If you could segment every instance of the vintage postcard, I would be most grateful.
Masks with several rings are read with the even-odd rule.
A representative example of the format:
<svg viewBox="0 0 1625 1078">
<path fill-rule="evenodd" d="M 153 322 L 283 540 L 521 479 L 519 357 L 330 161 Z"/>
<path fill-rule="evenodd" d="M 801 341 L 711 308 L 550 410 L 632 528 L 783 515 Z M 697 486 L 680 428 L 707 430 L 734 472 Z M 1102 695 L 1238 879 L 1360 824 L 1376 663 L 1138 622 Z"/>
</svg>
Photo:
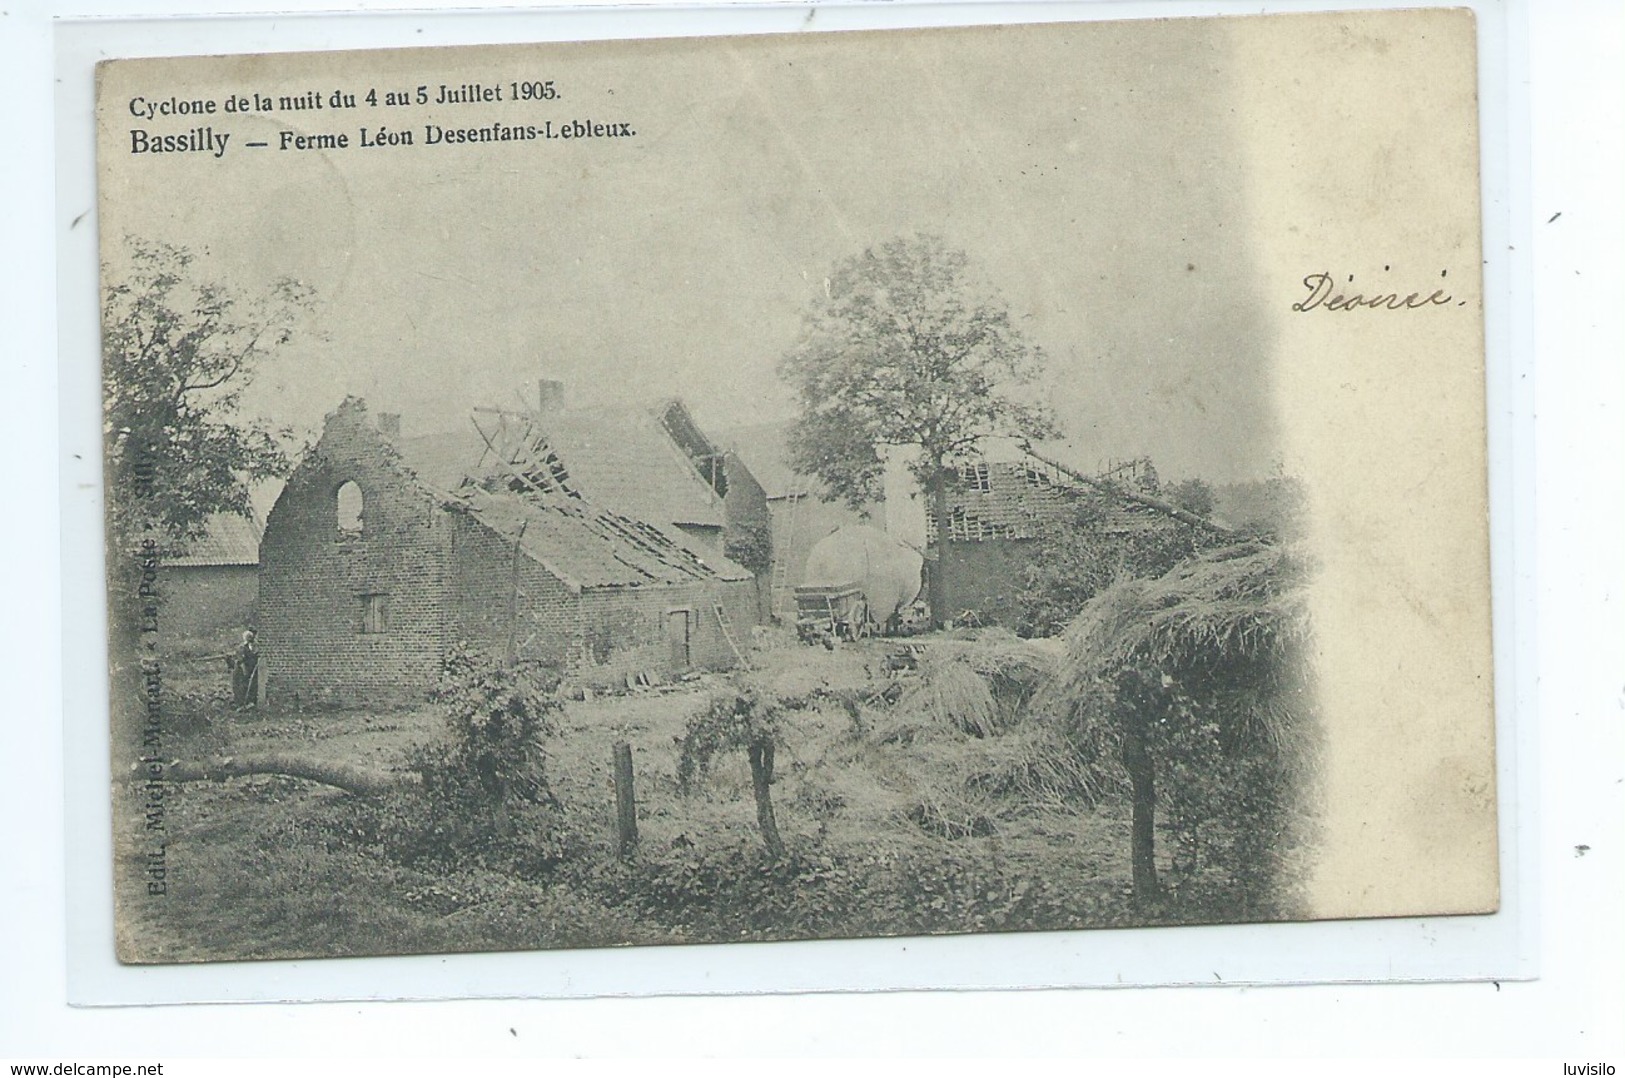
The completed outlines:
<svg viewBox="0 0 1625 1078">
<path fill-rule="evenodd" d="M 111 61 L 97 71 L 116 923 L 119 959 L 143 963 L 999 932 L 1494 912 L 1498 895 L 1474 16 L 1468 11 L 1430 10 Z"/>
</svg>

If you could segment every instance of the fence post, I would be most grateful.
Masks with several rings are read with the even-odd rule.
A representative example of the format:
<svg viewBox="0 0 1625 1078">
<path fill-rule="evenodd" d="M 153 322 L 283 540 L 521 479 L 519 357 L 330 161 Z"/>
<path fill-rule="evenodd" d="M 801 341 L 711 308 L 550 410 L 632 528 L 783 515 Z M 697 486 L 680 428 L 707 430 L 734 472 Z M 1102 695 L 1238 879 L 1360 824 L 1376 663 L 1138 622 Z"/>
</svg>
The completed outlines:
<svg viewBox="0 0 1625 1078">
<path fill-rule="evenodd" d="M 616 798 L 618 843 L 620 857 L 624 859 L 631 859 L 638 842 L 635 792 L 631 748 L 629 743 L 623 741 L 614 744 L 614 783 Z"/>
</svg>

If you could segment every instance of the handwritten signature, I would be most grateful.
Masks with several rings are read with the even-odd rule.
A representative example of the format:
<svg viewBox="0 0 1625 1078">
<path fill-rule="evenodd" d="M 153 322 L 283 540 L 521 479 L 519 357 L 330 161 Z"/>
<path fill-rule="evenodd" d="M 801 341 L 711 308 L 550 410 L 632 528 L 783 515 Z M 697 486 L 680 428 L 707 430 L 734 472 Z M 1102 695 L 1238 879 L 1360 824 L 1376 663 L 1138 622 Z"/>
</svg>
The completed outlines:
<svg viewBox="0 0 1625 1078">
<path fill-rule="evenodd" d="M 1291 309 L 1296 312 L 1307 312 L 1318 309 L 1329 311 L 1355 310 L 1362 308 L 1387 311 L 1412 310 L 1436 306 L 1465 306 L 1466 300 L 1459 301 L 1442 287 L 1425 294 L 1417 291 L 1402 295 L 1398 291 L 1378 292 L 1369 295 L 1357 292 L 1350 294 L 1340 289 L 1330 272 L 1318 272 L 1304 277 L 1302 283 L 1308 294 L 1303 300 L 1293 303 Z M 1344 284 L 1352 285 L 1354 278 L 1351 273 Z M 1444 277 L 1448 271 L 1442 271 L 1440 276 Z"/>
</svg>

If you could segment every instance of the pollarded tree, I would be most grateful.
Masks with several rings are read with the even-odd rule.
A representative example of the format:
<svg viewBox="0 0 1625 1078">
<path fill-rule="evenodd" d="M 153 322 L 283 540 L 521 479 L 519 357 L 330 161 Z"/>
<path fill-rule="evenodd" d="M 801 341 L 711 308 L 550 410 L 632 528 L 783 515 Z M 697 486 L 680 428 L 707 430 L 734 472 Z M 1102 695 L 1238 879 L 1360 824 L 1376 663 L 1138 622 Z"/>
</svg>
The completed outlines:
<svg viewBox="0 0 1625 1078">
<path fill-rule="evenodd" d="M 1068 655 L 1034 701 L 1033 712 L 1064 733 L 1079 754 L 1077 762 L 1104 787 L 1121 769 L 1131 808 L 1130 859 L 1135 900 L 1148 904 L 1160 891 L 1154 854 L 1159 800 L 1188 852 L 1187 867 L 1194 869 L 1199 831 L 1215 828 L 1229 833 L 1223 856 L 1239 917 L 1289 907 L 1293 897 L 1283 868 L 1313 827 L 1312 796 L 1321 751 L 1308 606 L 1308 563 L 1301 552 L 1265 542 L 1246 541 L 1204 551 L 1154 580 L 1123 578 L 1087 603 L 1066 632 Z"/>
<path fill-rule="evenodd" d="M 777 824 L 770 791 L 774 780 L 776 748 L 783 739 L 786 712 L 805 706 L 805 699 L 788 699 L 755 682 L 746 682 L 722 691 L 710 698 L 702 709 L 690 718 L 685 734 L 680 740 L 681 749 L 677 774 L 679 788 L 688 793 L 710 767 L 715 757 L 729 750 L 745 749 L 750 767 L 759 828 L 770 859 L 782 858 L 786 851 Z"/>
<path fill-rule="evenodd" d="M 1036 380 L 1044 361 L 1042 350 L 1025 339 L 1004 302 L 974 275 L 968 257 L 932 235 L 896 239 L 839 262 L 826 282 L 826 294 L 807 312 L 800 338 L 782 362 L 782 372 L 796 389 L 802 412 L 790 431 L 790 458 L 799 471 L 822 478 L 833 496 L 859 507 L 880 497 L 886 447 L 915 449 L 914 476 L 929 497 L 938 526 L 937 567 L 930 576 L 932 620 L 940 623 L 951 610 L 946 574 L 947 486 L 953 462 L 975 453 L 986 438 L 1001 435 L 1041 439 L 1055 432 L 1049 411 L 1011 393 Z"/>
</svg>

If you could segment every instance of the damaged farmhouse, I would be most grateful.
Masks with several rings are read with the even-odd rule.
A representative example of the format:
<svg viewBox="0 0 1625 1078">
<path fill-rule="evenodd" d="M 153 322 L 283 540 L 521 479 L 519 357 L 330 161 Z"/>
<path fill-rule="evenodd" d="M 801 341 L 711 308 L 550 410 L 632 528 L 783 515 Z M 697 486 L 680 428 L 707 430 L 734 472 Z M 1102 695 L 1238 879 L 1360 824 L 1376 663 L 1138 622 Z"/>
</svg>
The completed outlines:
<svg viewBox="0 0 1625 1078">
<path fill-rule="evenodd" d="M 756 625 L 795 623 L 797 587 L 862 580 L 863 570 L 841 558 L 883 527 L 887 544 L 923 554 L 921 579 L 906 583 L 900 605 L 925 594 L 924 579 L 939 565 L 937 523 L 900 468 L 893 468 L 882 499 L 861 513 L 822 499 L 819 482 L 785 466 L 782 427 L 744 428 L 725 448 L 702 432 L 681 401 L 574 412 L 564 409 L 562 385 L 543 380 L 536 411 L 477 410 L 466 427 L 433 433 L 404 433 L 400 414 L 370 412 L 362 399 L 348 398 L 326 419 L 320 439 L 290 477 L 267 520 L 261 552 L 257 625 L 269 695 L 290 707 L 418 700 L 432 687 L 448 650 L 459 643 L 545 669 L 570 685 L 605 689 L 742 666 Z M 1041 552 L 1037 539 L 1084 498 L 1106 506 L 1108 530 L 1121 534 L 1179 528 L 1178 509 L 1136 491 L 1135 475 L 1084 475 L 1030 447 L 994 442 L 955 470 L 948 497 L 952 619 L 1016 626 L 1025 572 Z M 759 483 L 745 457 L 760 461 L 770 485 Z"/>
<path fill-rule="evenodd" d="M 371 415 L 362 401 L 351 398 L 329 416 L 317 445 L 293 473 L 267 520 L 262 556 L 259 630 L 271 697 L 289 703 L 340 703 L 420 696 L 433 684 L 445 654 L 459 641 L 551 669 L 567 681 L 589 685 L 617 684 L 644 674 L 679 675 L 693 668 L 724 669 L 739 663 L 741 638 L 757 620 L 755 577 L 723 555 L 725 502 L 651 419 L 647 426 L 593 417 L 599 442 L 563 460 L 542 434 L 511 429 L 535 417 L 486 416 L 507 442 L 486 441 L 478 428 L 439 437 L 402 438 L 397 415 Z M 580 488 L 589 481 L 602 503 Z"/>
</svg>

